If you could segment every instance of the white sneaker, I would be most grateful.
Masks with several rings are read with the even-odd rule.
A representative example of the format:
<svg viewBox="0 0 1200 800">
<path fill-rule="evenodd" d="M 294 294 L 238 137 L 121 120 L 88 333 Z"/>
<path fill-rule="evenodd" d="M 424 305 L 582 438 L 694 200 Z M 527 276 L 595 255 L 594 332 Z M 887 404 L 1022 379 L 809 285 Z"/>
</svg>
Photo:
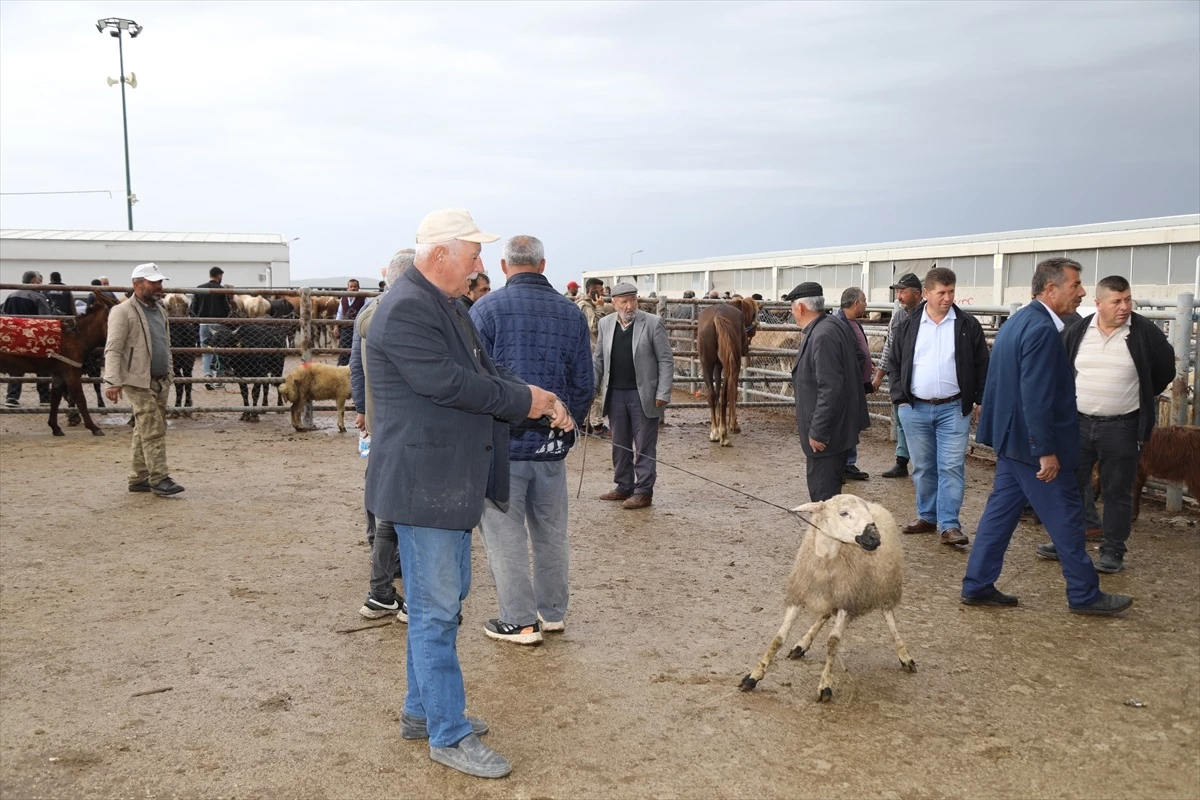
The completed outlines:
<svg viewBox="0 0 1200 800">
<path fill-rule="evenodd" d="M 540 630 L 548 633 L 557 632 L 561 632 L 565 631 L 565 620 L 561 620 L 556 622 L 552 622 L 546 621 L 539 613 Z"/>
</svg>

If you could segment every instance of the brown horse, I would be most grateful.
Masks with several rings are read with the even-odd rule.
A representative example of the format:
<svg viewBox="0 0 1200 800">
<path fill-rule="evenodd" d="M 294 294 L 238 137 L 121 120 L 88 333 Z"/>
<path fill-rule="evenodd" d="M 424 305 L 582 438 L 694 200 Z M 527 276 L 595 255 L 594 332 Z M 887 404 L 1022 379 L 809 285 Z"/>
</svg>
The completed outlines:
<svg viewBox="0 0 1200 800">
<path fill-rule="evenodd" d="M 710 441 L 730 447 L 729 433 L 740 433 L 736 412 L 738 385 L 742 359 L 748 355 L 751 341 L 757 330 L 757 303 L 751 299 L 736 298 L 725 304 L 707 306 L 701 311 L 698 320 L 698 349 L 703 378 L 707 388 L 710 413 Z"/>
<path fill-rule="evenodd" d="M 95 299 L 88 311 L 72 320 L 64 320 L 58 357 L 40 357 L 0 352 L 0 372 L 18 376 L 32 372 L 52 378 L 50 397 L 49 425 L 55 437 L 65 435 L 58 423 L 57 417 L 59 404 L 65 393 L 69 393 L 83 419 L 85 426 L 97 437 L 105 434 L 91 419 L 81 381 L 83 361 L 90 352 L 106 343 L 108 312 L 118 302 L 100 292 L 95 292 Z"/>
</svg>

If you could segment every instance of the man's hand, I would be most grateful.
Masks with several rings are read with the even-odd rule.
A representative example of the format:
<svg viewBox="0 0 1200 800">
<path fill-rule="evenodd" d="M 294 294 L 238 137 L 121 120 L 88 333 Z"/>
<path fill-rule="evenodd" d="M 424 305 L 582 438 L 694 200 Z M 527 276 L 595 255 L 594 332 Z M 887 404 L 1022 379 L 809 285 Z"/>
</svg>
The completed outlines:
<svg viewBox="0 0 1200 800">
<path fill-rule="evenodd" d="M 354 422 L 354 426 L 360 431 L 365 432 L 366 430 L 365 415 L 362 413 L 356 413 Z"/>
<path fill-rule="evenodd" d="M 1059 472 L 1059 463 L 1056 455 L 1052 454 L 1051 455 L 1043 456 L 1039 458 L 1040 469 L 1036 475 L 1038 479 L 1048 483 L 1054 480 Z"/>
<path fill-rule="evenodd" d="M 826 448 L 826 444 L 809 437 L 808 441 L 811 449 L 815 452 L 823 452 Z"/>
<path fill-rule="evenodd" d="M 575 423 L 569 412 L 561 401 L 556 398 L 553 415 L 551 422 L 551 426 L 564 432 L 568 432 L 575 429 Z"/>
<path fill-rule="evenodd" d="M 531 419 L 536 419 L 545 416 L 553 416 L 555 408 L 558 398 L 553 393 L 533 385 L 528 385 L 531 392 L 531 406 L 527 416 Z"/>
<path fill-rule="evenodd" d="M 883 372 L 877 370 L 871 383 L 873 392 L 878 392 L 881 386 L 883 378 Z"/>
<path fill-rule="evenodd" d="M 114 403 L 118 402 L 122 394 L 122 390 L 120 386 L 110 386 L 104 390 L 104 395 L 109 401 Z"/>
<path fill-rule="evenodd" d="M 667 405 L 668 401 L 660 399 L 656 399 L 656 407 L 661 408 Z"/>
</svg>

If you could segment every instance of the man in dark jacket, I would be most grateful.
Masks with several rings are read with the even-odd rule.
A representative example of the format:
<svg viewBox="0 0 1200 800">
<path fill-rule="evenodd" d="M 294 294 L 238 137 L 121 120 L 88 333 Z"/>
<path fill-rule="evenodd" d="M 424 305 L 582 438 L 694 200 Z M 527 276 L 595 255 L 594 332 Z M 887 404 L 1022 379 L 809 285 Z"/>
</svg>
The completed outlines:
<svg viewBox="0 0 1200 800">
<path fill-rule="evenodd" d="M 43 291 L 28 289 L 19 289 L 10 293 L 0 308 L 0 313 L 16 316 L 51 316 L 55 313 Z M 6 405 L 12 407 L 19 407 L 23 384 L 17 381 L 12 381 L 7 384 Z M 23 272 L 22 283 L 28 285 L 40 285 L 43 281 L 41 274 L 33 270 Z M 37 383 L 36 387 L 40 403 L 45 404 L 49 402 L 49 384 Z"/>
<path fill-rule="evenodd" d="M 804 334 L 792 373 L 798 433 L 806 460 L 806 473 L 809 496 L 813 502 L 826 500 L 840 493 L 848 451 L 857 445 L 860 432 L 870 425 L 861 373 L 852 334 L 845 324 L 824 314 L 823 286 L 814 282 L 804 282 L 783 297 L 792 302 L 792 313 Z"/>
<path fill-rule="evenodd" d="M 1141 446 L 1150 439 L 1157 417 L 1157 396 L 1169 385 L 1175 374 L 1174 351 L 1166 336 L 1152 323 L 1134 311 L 1130 283 L 1121 276 L 1109 276 L 1098 282 L 1096 292 L 1097 311 L 1064 330 L 1063 338 L 1075 375 L 1080 441 L 1080 453 L 1077 477 L 1081 493 L 1086 498 L 1091 485 L 1093 466 L 1099 461 L 1104 510 L 1102 525 L 1093 505 L 1084 504 L 1087 528 L 1102 527 L 1103 540 L 1096 570 L 1110 574 L 1122 570 L 1132 523 L 1132 486 L 1136 475 Z M 1038 546 L 1038 556 L 1057 560 L 1057 548 L 1051 543 Z"/>
<path fill-rule="evenodd" d="M 509 451 L 510 492 L 507 512 L 491 501 L 485 503 L 480 528 L 498 595 L 500 617 L 486 621 L 485 633 L 493 639 L 521 644 L 541 643 L 543 631 L 564 631 L 568 599 L 568 498 L 565 459 L 574 436 L 539 423 L 534 425 L 518 425 L 511 429 Z M 486 350 L 497 364 L 505 366 L 524 381 L 544 387 L 562 399 L 577 426 L 583 425 L 595 391 L 590 339 L 587 322 L 572 300 L 559 294 L 543 274 L 546 264 L 542 242 L 531 236 L 516 236 L 506 242 L 501 267 L 508 280 L 506 286 L 477 299 L 470 312 Z"/>
<path fill-rule="evenodd" d="M 339 301 L 335 319 L 339 321 L 348 321 L 352 323 L 368 302 L 368 298 L 361 296 L 356 297 L 342 296 Z M 348 350 L 352 347 L 354 324 L 335 326 L 339 348 Z M 337 361 L 337 366 L 349 366 L 351 354 L 347 352 L 339 354 Z M 347 284 L 346 291 L 351 292 L 360 292 L 360 282 L 356 279 L 350 279 Z"/>
<path fill-rule="evenodd" d="M 47 299 L 55 314 L 63 316 L 76 316 L 75 302 L 72 294 L 69 290 L 55 288 L 48 288 L 46 292 Z M 58 287 L 64 285 L 60 272 L 50 272 L 50 279 L 47 287 Z"/>
<path fill-rule="evenodd" d="M 993 346 L 976 435 L 977 442 L 992 447 L 997 455 L 994 485 L 978 527 L 962 583 L 961 600 L 966 605 L 1017 606 L 1019 598 L 1001 592 L 994 586 L 1002 571 L 1004 556 L 1027 499 L 1032 504 L 1056 546 L 1065 580 L 1068 605 L 1073 613 L 1113 616 L 1126 610 L 1133 602 L 1130 596 L 1101 592 L 1097 572 L 1086 551 L 1082 504 L 1075 473 L 1080 452 L 1074 376 L 1059 335 L 1062 325 L 1059 315 L 1071 312 L 1083 294 L 1078 261 L 1053 257 L 1038 264 L 1031 283 L 1034 301 L 1014 314 L 1000 329 Z"/>
<path fill-rule="evenodd" d="M 195 294 L 190 307 L 191 314 L 196 317 L 209 318 L 228 318 L 231 312 L 230 296 L 226 294 Z M 223 269 L 214 265 L 209 272 L 210 280 L 196 288 L 205 289 L 222 288 Z M 211 332 L 217 323 L 203 323 L 199 325 L 200 346 L 206 346 Z M 213 377 L 213 353 L 203 353 L 202 358 L 202 369 L 204 377 Z M 206 383 L 206 390 L 215 388 L 216 384 Z"/>
<path fill-rule="evenodd" d="M 553 428 L 570 429 L 570 414 L 551 392 L 524 383 L 508 370 L 495 364 L 481 345 L 475 327 L 454 301 L 467 290 L 467 275 L 480 270 L 480 244 L 499 238 L 480 231 L 465 209 L 448 209 L 428 214 L 417 230 L 415 263 L 380 300 L 363 346 L 370 383 L 368 406 L 371 410 L 372 442 L 366 478 L 366 506 L 382 524 L 393 525 L 398 538 L 409 609 L 407 640 L 407 692 L 401 717 L 401 735 L 407 739 L 429 739 L 431 759 L 473 776 L 499 778 L 511 772 L 511 763 L 478 739 L 488 728 L 482 720 L 465 717 L 465 689 L 456 649 L 459 615 L 471 582 L 470 535 L 481 519 L 485 498 L 503 507 L 509 499 L 509 424 L 550 415 Z"/>
<path fill-rule="evenodd" d="M 832 315 L 847 325 L 854 336 L 858 361 L 865 393 L 870 393 L 875 391 L 871 381 L 874 367 L 864 329 L 858 319 L 866 313 L 867 307 L 866 295 L 860 287 L 850 287 L 843 291 L 839 309 Z M 856 480 L 868 480 L 870 475 L 857 467 L 858 454 L 856 445 L 849 452 L 845 468 L 846 478 Z"/>
<path fill-rule="evenodd" d="M 971 412 L 982 396 L 989 356 L 981 324 L 954 304 L 956 274 L 948 268 L 935 267 L 927 273 L 924 283 L 925 303 L 912 312 L 898 329 L 896 342 L 890 350 L 888 370 L 891 399 L 897 407 L 911 457 L 916 495 L 917 519 L 901 529 L 906 535 L 941 531 L 941 543 L 956 546 L 968 544 L 959 519 L 965 488 L 965 459 L 969 436 Z"/>
</svg>

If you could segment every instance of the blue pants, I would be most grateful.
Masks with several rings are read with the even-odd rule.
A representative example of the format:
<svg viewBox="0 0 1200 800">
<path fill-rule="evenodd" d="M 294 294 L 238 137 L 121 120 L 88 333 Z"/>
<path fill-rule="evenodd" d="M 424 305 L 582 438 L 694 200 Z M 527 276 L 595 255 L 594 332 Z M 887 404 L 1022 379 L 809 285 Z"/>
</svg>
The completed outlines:
<svg viewBox="0 0 1200 800">
<path fill-rule="evenodd" d="M 897 442 L 896 447 L 896 453 L 897 459 L 902 458 L 909 459 L 910 455 L 907 444 L 905 432 L 899 418 L 897 405 L 892 404 L 892 415 L 896 423 Z"/>
<path fill-rule="evenodd" d="M 918 518 L 937 525 L 940 531 L 961 527 L 959 517 L 965 489 L 965 458 L 969 437 L 970 417 L 962 413 L 961 402 L 952 402 L 935 405 L 917 400 L 913 405 L 899 405 L 898 414 L 904 429 L 912 464 Z"/>
<path fill-rule="evenodd" d="M 199 342 L 202 347 L 207 346 L 208 340 L 212 331 L 217 325 L 214 324 L 203 323 L 199 325 Z M 211 352 L 207 352 L 202 355 L 202 372 L 204 377 L 209 377 L 213 376 L 212 363 L 214 356 Z"/>
<path fill-rule="evenodd" d="M 395 524 L 403 568 L 409 613 L 407 636 L 407 692 L 403 709 L 406 713 L 426 720 L 432 747 L 452 746 L 472 732 L 465 716 L 465 691 L 456 645 L 462 601 L 467 596 L 471 581 L 471 531 L 426 528 Z M 380 526 L 393 524 L 380 520 Z"/>
<path fill-rule="evenodd" d="M 1037 467 L 999 455 L 997 462 L 993 489 L 980 520 L 962 583 L 962 596 L 977 596 L 993 586 L 1000 575 L 1006 550 L 1027 500 L 1035 509 L 1056 548 L 1065 581 L 1068 604 L 1072 607 L 1080 607 L 1095 602 L 1100 595 L 1098 575 L 1086 551 L 1082 504 L 1075 473 L 1061 470 L 1053 481 L 1046 483 L 1036 477 Z"/>
</svg>

